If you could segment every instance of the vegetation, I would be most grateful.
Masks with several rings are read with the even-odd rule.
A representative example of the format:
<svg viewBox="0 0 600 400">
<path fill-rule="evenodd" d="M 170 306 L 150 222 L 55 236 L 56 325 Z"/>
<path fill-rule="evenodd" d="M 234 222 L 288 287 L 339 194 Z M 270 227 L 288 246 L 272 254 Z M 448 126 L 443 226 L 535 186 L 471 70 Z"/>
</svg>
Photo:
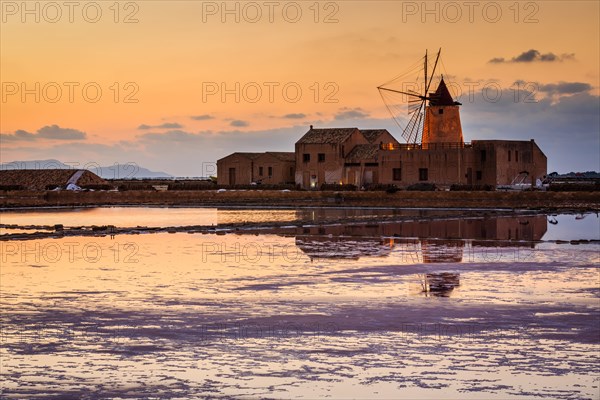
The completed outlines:
<svg viewBox="0 0 600 400">
<path fill-rule="evenodd" d="M 436 191 L 437 189 L 436 185 L 431 183 L 418 183 L 411 185 L 406 188 L 407 191 Z"/>
<path fill-rule="evenodd" d="M 491 185 L 485 184 L 487 185 L 476 185 L 454 184 L 450 186 L 450 191 L 494 191 L 495 187 Z"/>
</svg>

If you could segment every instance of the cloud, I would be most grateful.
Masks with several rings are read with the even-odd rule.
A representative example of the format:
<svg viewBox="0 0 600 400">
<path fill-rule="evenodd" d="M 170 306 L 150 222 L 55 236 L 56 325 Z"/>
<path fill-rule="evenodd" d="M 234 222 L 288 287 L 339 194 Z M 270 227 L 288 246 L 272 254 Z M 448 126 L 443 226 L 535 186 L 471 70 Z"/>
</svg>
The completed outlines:
<svg viewBox="0 0 600 400">
<path fill-rule="evenodd" d="M 290 119 L 283 128 L 253 130 L 229 127 L 224 131 L 174 129 L 170 130 L 138 131 L 136 137 L 115 143 L 90 143 L 91 139 L 86 141 L 59 141 L 43 146 L 31 140 L 31 133 L 25 132 L 19 133 L 24 139 L 6 146 L 0 146 L 0 157 L 3 161 L 53 158 L 66 162 L 78 162 L 82 165 L 91 161 L 101 165 L 125 164 L 130 161 L 152 170 L 166 171 L 177 176 L 203 176 L 215 174 L 216 160 L 235 152 L 294 151 L 294 145 L 309 129 L 299 120 Z M 529 96 L 524 92 L 516 98 L 513 88 L 505 88 L 498 102 L 485 101 L 479 91 L 472 101 L 466 96 L 460 109 L 465 140 L 525 140 L 534 139 L 548 158 L 548 172 L 556 171 L 560 172 L 597 170 L 600 165 L 600 137 L 597 133 L 600 129 L 600 98 L 588 90 L 566 95 L 567 91 L 585 90 L 586 86 L 570 85 L 577 82 L 556 82 L 541 85 L 545 91 L 557 90 L 566 94 L 555 99 L 540 91 Z M 357 127 L 367 129 L 388 129 L 398 140 L 403 141 L 400 128 L 387 116 L 380 119 L 371 117 L 345 121 L 324 117 L 310 122 L 321 128 Z M 347 108 L 337 110 L 341 112 L 357 111 L 366 115 L 368 110 Z"/>
<path fill-rule="evenodd" d="M 540 53 L 538 50 L 533 49 L 526 51 L 515 57 L 509 60 L 504 59 L 506 58 L 500 57 L 492 58 L 488 63 L 519 63 L 542 62 L 560 62 L 566 60 L 570 60 L 574 59 L 574 53 L 567 54 L 557 55 L 551 52 L 544 54 Z"/>
<path fill-rule="evenodd" d="M 564 94 L 568 95 L 580 93 L 588 92 L 594 88 L 590 84 L 582 82 L 560 82 L 556 84 L 543 84 L 538 87 L 539 91 L 547 93 L 551 95 L 560 95 Z"/>
<path fill-rule="evenodd" d="M 201 135 L 179 130 L 172 130 L 162 133 L 148 133 L 138 136 L 139 139 L 146 140 L 154 141 L 175 142 L 186 142 L 195 140 Z M 212 133 L 208 131 L 204 133 Z"/>
<path fill-rule="evenodd" d="M 548 158 L 548 172 L 557 171 L 567 172 L 573 170 L 577 171 L 596 170 L 600 165 L 600 137 L 598 133 L 600 129 L 600 97 L 585 91 L 554 99 L 550 97 L 538 99 L 525 93 L 516 98 L 513 89 L 504 89 L 498 102 L 482 101 L 480 96 L 472 103 L 465 101 L 461 109 L 461 119 L 466 141 L 491 139 L 512 140 L 523 140 L 534 139 Z"/>
<path fill-rule="evenodd" d="M 291 113 L 283 116 L 282 118 L 289 119 L 303 119 L 307 117 L 307 115 L 303 113 Z"/>
<path fill-rule="evenodd" d="M 138 130 L 161 129 L 179 129 L 183 128 L 183 126 L 177 123 L 162 123 L 164 124 L 154 126 L 143 124 L 137 127 Z"/>
<path fill-rule="evenodd" d="M 231 120 L 230 126 L 237 127 L 245 127 L 249 126 L 249 123 L 245 121 L 241 120 L 233 120 L 232 122 Z"/>
<path fill-rule="evenodd" d="M 352 109 L 344 107 L 336 114 L 335 115 L 335 120 L 340 120 L 355 119 L 366 118 L 370 115 L 360 108 L 356 108 Z"/>
<path fill-rule="evenodd" d="M 10 141 L 32 141 L 40 139 L 63 140 L 82 140 L 88 138 L 86 133 L 75 129 L 67 128 L 62 128 L 57 125 L 48 125 L 50 126 L 45 126 L 37 130 L 36 133 L 31 133 L 24 130 L 18 130 L 13 134 L 0 134 L 1 140 Z"/>
<path fill-rule="evenodd" d="M 210 115 L 206 114 L 201 115 L 191 116 L 190 118 L 197 121 L 200 121 L 214 119 L 214 117 Z"/>
<path fill-rule="evenodd" d="M 14 135 L 15 139 L 20 140 L 35 140 L 36 136 L 35 134 L 22 130 L 17 130 Z"/>
<path fill-rule="evenodd" d="M 86 138 L 86 133 L 75 129 L 66 128 L 62 128 L 57 125 L 52 125 L 50 126 L 45 126 L 37 131 L 37 135 L 42 138 L 64 140 L 80 140 Z"/>
</svg>

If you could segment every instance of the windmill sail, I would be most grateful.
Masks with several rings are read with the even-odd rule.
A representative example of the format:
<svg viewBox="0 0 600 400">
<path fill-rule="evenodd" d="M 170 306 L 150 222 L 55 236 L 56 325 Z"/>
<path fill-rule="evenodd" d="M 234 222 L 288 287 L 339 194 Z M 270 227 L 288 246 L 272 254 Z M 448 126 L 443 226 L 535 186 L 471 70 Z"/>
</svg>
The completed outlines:
<svg viewBox="0 0 600 400">
<path fill-rule="evenodd" d="M 385 105 L 395 121 L 402 131 L 402 135 L 408 144 L 421 144 L 423 137 L 426 101 L 430 100 L 429 93 L 429 89 L 433 83 L 441 52 L 441 48 L 437 54 L 434 61 L 429 60 L 426 52 L 424 58 L 404 72 L 391 80 L 379 86 L 378 89 Z"/>
</svg>

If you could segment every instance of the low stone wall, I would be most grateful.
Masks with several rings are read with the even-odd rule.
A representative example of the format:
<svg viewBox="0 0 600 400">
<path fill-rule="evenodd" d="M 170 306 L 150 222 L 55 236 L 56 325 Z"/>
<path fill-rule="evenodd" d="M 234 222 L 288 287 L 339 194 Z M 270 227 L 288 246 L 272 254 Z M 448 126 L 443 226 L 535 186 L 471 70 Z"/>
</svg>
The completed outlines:
<svg viewBox="0 0 600 400">
<path fill-rule="evenodd" d="M 8 208 L 13 207 L 91 206 L 104 205 L 178 205 L 201 206 L 285 206 L 293 207 L 304 206 L 354 206 L 428 208 L 496 208 L 577 209 L 596 210 L 600 209 L 600 197 L 597 193 L 579 192 L 417 192 L 401 191 L 396 193 L 374 192 L 288 191 L 168 191 L 164 192 L 148 191 L 136 191 L 116 192 L 106 191 L 84 192 L 56 191 L 0 191 L 0 207 Z"/>
</svg>

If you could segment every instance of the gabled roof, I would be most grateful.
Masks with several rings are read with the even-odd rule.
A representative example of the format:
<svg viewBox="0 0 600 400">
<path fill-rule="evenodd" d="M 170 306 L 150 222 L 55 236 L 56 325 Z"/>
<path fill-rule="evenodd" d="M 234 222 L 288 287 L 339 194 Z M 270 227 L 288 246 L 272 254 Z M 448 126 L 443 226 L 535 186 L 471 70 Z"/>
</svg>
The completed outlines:
<svg viewBox="0 0 600 400">
<path fill-rule="evenodd" d="M 295 152 L 267 152 L 264 154 L 268 154 L 271 155 L 281 161 L 286 161 L 295 162 Z"/>
<path fill-rule="evenodd" d="M 0 186 L 19 186 L 31 190 L 44 190 L 49 186 L 66 186 L 73 177 L 75 179 L 71 182 L 79 186 L 108 184 L 106 181 L 95 174 L 87 170 L 63 169 L 21 169 L 19 170 L 0 170 Z"/>
<path fill-rule="evenodd" d="M 246 158 L 250 160 L 253 160 L 264 154 L 264 152 L 257 153 L 249 152 L 235 152 L 233 153 L 228 155 L 222 158 L 223 159 L 228 158 L 234 156 L 240 156 Z"/>
<path fill-rule="evenodd" d="M 264 153 L 260 153 L 242 152 L 237 152 L 233 154 L 237 154 L 246 157 L 250 159 L 255 159 Z"/>
<path fill-rule="evenodd" d="M 346 157 L 346 161 L 352 161 L 359 162 L 363 160 L 368 160 L 376 158 L 377 155 L 380 148 L 378 144 L 360 144 L 356 145 Z"/>
<path fill-rule="evenodd" d="M 302 144 L 337 144 L 345 142 L 353 133 L 359 131 L 358 128 L 337 128 L 315 129 L 311 129 L 295 143 Z"/>
<path fill-rule="evenodd" d="M 447 106 L 460 105 L 460 103 L 454 101 L 445 83 L 443 78 L 442 78 L 438 87 L 435 93 L 429 95 L 430 100 L 429 103 L 430 106 Z"/>
<path fill-rule="evenodd" d="M 378 137 L 382 135 L 382 134 L 389 133 L 386 129 L 361 129 L 360 131 L 370 144 L 375 143 Z"/>
</svg>

